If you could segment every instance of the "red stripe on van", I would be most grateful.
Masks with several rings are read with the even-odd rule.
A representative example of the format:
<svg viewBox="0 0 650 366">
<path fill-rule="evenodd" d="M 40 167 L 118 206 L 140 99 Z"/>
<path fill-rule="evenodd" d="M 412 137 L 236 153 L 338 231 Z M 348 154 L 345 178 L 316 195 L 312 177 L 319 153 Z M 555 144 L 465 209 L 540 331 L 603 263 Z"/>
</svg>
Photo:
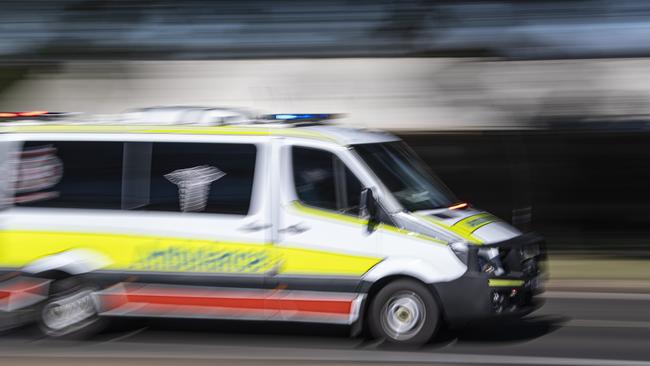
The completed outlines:
<svg viewBox="0 0 650 366">
<path fill-rule="evenodd" d="M 135 294 L 131 293 L 126 295 L 129 302 L 164 305 L 191 306 L 214 307 L 240 309 L 273 310 L 291 310 L 303 312 L 329 313 L 332 314 L 349 314 L 351 310 L 352 300 L 307 299 L 294 299 L 288 298 L 284 299 L 263 297 L 250 298 L 242 297 L 220 297 L 216 293 L 211 296 L 184 296 L 160 294 Z"/>
<path fill-rule="evenodd" d="M 276 311 L 286 311 L 318 315 L 349 315 L 353 309 L 353 304 L 356 294 L 338 294 L 281 290 L 214 289 L 199 287 L 143 285 L 128 283 L 123 283 L 97 293 L 101 306 L 102 311 L 109 311 L 127 305 L 140 305 L 155 309 L 157 305 L 167 309 L 175 307 L 179 310 L 193 308 L 214 309 L 220 311 L 253 312 Z"/>
</svg>

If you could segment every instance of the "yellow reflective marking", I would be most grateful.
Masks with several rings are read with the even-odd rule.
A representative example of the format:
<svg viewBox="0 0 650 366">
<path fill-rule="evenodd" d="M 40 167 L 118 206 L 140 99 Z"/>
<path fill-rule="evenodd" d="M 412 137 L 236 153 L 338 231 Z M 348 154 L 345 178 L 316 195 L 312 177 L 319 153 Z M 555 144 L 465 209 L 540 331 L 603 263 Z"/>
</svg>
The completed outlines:
<svg viewBox="0 0 650 366">
<path fill-rule="evenodd" d="M 525 281 L 521 280 L 520 280 L 498 279 L 489 279 L 488 282 L 488 286 L 493 287 L 518 287 L 523 285 Z"/>
<path fill-rule="evenodd" d="M 307 138 L 333 142 L 338 142 L 335 138 L 318 132 L 289 128 L 277 128 L 217 126 L 208 127 L 198 126 L 156 126 L 134 125 L 27 125 L 25 126 L 4 126 L 0 131 L 28 133 L 54 133 L 58 132 L 75 133 L 132 133 L 155 134 L 188 134 L 221 135 L 262 136 L 273 136 Z"/>
<path fill-rule="evenodd" d="M 217 135 L 243 135 L 264 136 L 268 136 L 272 134 L 268 130 L 260 129 L 247 129 L 223 127 L 212 127 L 208 128 L 204 127 L 194 127 L 196 128 L 187 127 L 185 128 L 156 128 L 137 130 L 141 133 L 162 134 L 194 134 Z"/>
<path fill-rule="evenodd" d="M 46 125 L 3 126 L 2 131 L 27 133 L 32 132 L 75 132 L 79 133 L 94 132 L 130 132 L 143 129 L 142 126 L 123 125 L 125 126 L 109 125 L 51 125 Z"/>
<path fill-rule="evenodd" d="M 263 274 L 275 269 L 284 274 L 361 276 L 380 261 L 380 258 L 336 253 L 327 251 L 284 247 L 277 247 L 270 244 L 261 244 L 202 240 L 148 236 L 137 236 L 113 234 L 27 231 L 0 231 L 0 267 L 19 268 L 43 257 L 73 249 L 86 249 L 100 254 L 111 262 L 104 269 L 115 270 L 127 270 L 151 272 Z"/>
<path fill-rule="evenodd" d="M 379 225 L 379 229 L 392 233 L 403 235 L 414 238 L 427 241 L 433 242 L 437 244 L 447 245 L 447 242 L 425 235 L 418 233 L 402 229 L 389 225 L 383 223 Z"/>
<path fill-rule="evenodd" d="M 444 229 L 448 230 L 473 244 L 482 244 L 482 242 L 471 235 L 471 233 L 461 227 L 457 227 L 457 228 L 452 225 L 448 225 L 429 216 L 425 215 L 418 215 L 418 216 L 431 223 Z"/>
<path fill-rule="evenodd" d="M 287 129 L 270 129 L 270 134 L 274 136 L 292 137 L 307 138 L 320 140 L 334 142 L 338 142 L 336 139 L 328 135 L 317 132 L 305 130 L 295 129 L 285 128 Z"/>
<path fill-rule="evenodd" d="M 277 262 L 270 244 L 260 244 L 146 236 L 138 236 L 107 234 L 60 232 L 20 231 L 0 231 L 0 266 L 17 268 L 22 267 L 40 258 L 73 249 L 85 249 L 99 253 L 110 261 L 105 269 L 120 270 L 179 272 L 236 273 L 264 273 L 273 268 Z"/>
<path fill-rule="evenodd" d="M 485 212 L 481 213 L 467 217 L 455 223 L 452 227 L 457 230 L 461 230 L 465 232 L 472 233 L 478 229 L 488 224 L 495 222 L 500 221 L 500 219 L 493 215 Z"/>
<path fill-rule="evenodd" d="M 380 258 L 341 254 L 337 253 L 296 248 L 286 247 L 278 248 L 282 262 L 279 271 L 280 274 L 298 275 L 299 274 L 312 275 L 332 275 L 355 276 L 361 276 L 382 260 Z"/>
<path fill-rule="evenodd" d="M 332 211 L 305 206 L 296 200 L 292 202 L 292 207 L 299 212 L 318 217 L 358 225 L 364 226 L 368 224 L 368 221 L 359 218 L 344 214 L 337 213 Z M 378 225 L 378 229 L 397 234 L 404 235 L 414 238 L 433 242 L 440 244 L 446 245 L 447 243 L 443 241 L 424 235 L 406 230 L 395 227 L 387 224 L 382 223 Z"/>
<path fill-rule="evenodd" d="M 326 218 L 332 220 L 345 222 L 353 224 L 362 225 L 367 225 L 369 221 L 348 215 L 342 214 L 327 210 L 306 206 L 302 204 L 297 200 L 292 202 L 291 207 L 300 212 L 303 213 L 322 218 Z"/>
</svg>

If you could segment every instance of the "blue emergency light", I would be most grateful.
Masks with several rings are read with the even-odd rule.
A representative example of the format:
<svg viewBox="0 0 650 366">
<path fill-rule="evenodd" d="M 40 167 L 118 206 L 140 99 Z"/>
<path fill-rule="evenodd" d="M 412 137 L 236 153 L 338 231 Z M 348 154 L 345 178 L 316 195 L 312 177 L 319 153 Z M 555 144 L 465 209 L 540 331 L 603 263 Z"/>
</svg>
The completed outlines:
<svg viewBox="0 0 650 366">
<path fill-rule="evenodd" d="M 310 122 L 326 120 L 332 119 L 337 117 L 339 115 L 333 114 L 269 114 L 271 115 L 266 115 L 264 119 L 269 120 L 291 122 Z"/>
</svg>

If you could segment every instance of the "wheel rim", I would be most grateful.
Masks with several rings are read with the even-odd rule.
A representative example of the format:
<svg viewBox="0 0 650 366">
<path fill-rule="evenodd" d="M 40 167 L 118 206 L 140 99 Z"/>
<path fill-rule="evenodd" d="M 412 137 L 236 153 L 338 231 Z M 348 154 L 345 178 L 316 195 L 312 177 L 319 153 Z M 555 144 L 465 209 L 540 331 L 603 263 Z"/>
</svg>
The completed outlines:
<svg viewBox="0 0 650 366">
<path fill-rule="evenodd" d="M 382 309 L 381 316 L 381 324 L 384 331 L 387 334 L 393 339 L 398 340 L 407 340 L 416 336 L 423 327 L 426 316 L 426 309 L 423 301 L 418 295 L 412 292 L 403 292 L 394 295 L 386 302 Z"/>
<path fill-rule="evenodd" d="M 42 320 L 44 325 L 50 330 L 56 332 L 60 332 L 72 328 L 77 328 L 84 325 L 85 321 L 93 317 L 96 313 L 95 305 L 92 296 L 92 290 L 84 290 L 70 295 L 58 298 L 53 301 L 47 303 L 42 310 Z"/>
</svg>

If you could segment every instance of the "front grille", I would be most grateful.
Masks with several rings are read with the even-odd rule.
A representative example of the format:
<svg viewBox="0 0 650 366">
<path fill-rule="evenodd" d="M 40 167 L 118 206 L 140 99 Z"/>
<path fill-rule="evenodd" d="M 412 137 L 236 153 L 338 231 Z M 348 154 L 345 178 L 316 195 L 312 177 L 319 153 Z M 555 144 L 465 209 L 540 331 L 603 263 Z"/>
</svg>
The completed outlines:
<svg viewBox="0 0 650 366">
<path fill-rule="evenodd" d="M 532 278 L 541 275 L 543 271 L 543 263 L 546 258 L 546 252 L 544 242 L 540 240 L 520 246 L 512 246 L 499 248 L 499 257 L 506 273 L 517 275 L 521 275 L 527 278 Z"/>
</svg>

